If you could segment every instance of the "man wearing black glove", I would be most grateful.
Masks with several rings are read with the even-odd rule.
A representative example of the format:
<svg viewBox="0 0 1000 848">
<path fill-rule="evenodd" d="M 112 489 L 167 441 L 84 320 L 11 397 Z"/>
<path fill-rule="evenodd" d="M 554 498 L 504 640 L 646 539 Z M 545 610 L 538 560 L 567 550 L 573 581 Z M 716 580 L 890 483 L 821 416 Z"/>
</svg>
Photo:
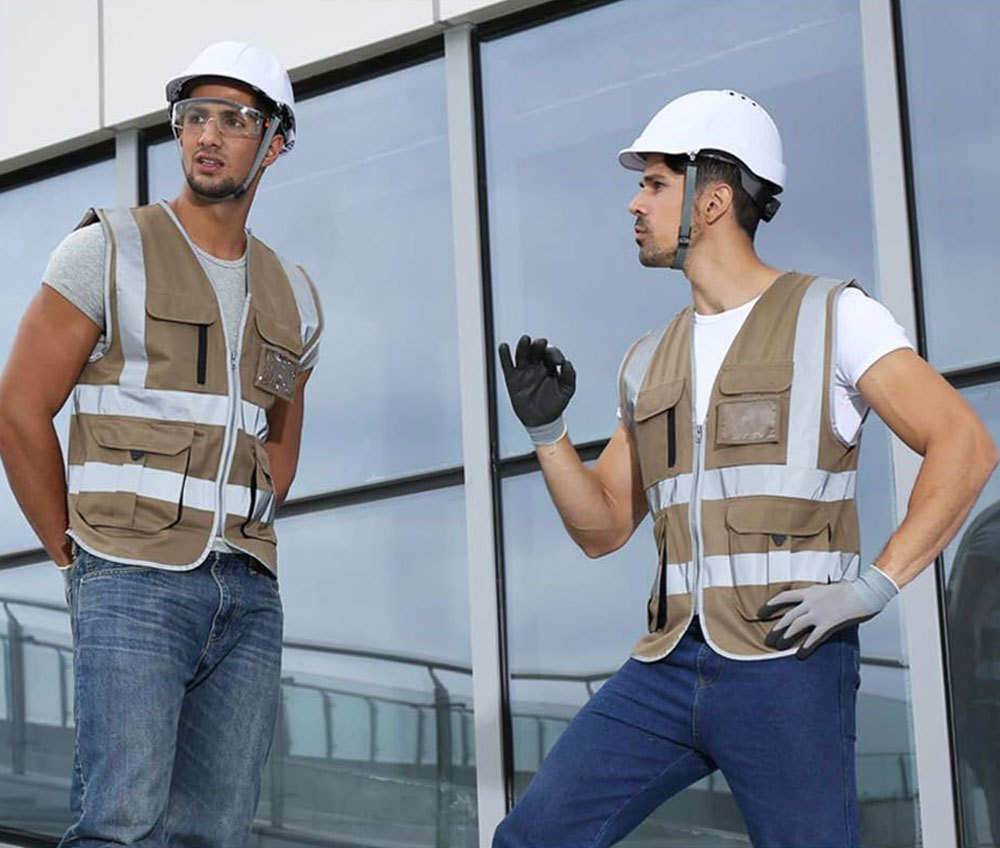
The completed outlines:
<svg viewBox="0 0 1000 848">
<path fill-rule="evenodd" d="M 775 215 L 786 172 L 778 129 L 761 106 L 735 91 L 699 91 L 664 106 L 619 161 L 641 174 L 640 189 L 630 205 L 642 265 L 684 270 L 694 301 L 667 326 L 644 335 L 628 350 L 619 375 L 619 426 L 592 469 L 582 465 L 561 418 L 575 387 L 575 371 L 559 350 L 523 336 L 512 360 L 506 344 L 499 353 L 514 410 L 528 430 L 553 500 L 570 536 L 592 558 L 622 547 L 649 511 L 658 555 L 644 632 L 628 661 L 573 719 L 494 838 L 494 848 L 602 848 L 619 842 L 663 801 L 718 768 L 723 772 L 757 848 L 857 848 L 859 842 L 854 760 L 856 694 L 859 683 L 858 623 L 874 616 L 939 553 L 960 525 L 997 461 L 997 449 L 969 404 L 918 356 L 888 311 L 852 283 L 777 270 L 758 259 L 753 242 L 757 224 Z M 924 460 L 903 523 L 873 563 L 862 563 L 855 499 L 859 432 L 869 406 Z"/>
</svg>

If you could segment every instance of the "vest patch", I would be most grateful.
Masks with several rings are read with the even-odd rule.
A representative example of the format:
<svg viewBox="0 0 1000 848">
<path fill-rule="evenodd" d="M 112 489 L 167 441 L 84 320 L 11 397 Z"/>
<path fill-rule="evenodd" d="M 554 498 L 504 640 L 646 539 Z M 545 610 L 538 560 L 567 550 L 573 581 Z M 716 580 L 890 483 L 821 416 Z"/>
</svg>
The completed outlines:
<svg viewBox="0 0 1000 848">
<path fill-rule="evenodd" d="M 718 406 L 717 443 L 730 445 L 765 443 L 777 443 L 779 439 L 779 420 L 780 408 L 777 398 L 763 398 L 751 400 L 721 402 Z"/>
<path fill-rule="evenodd" d="M 297 362 L 289 357 L 286 353 L 279 349 L 265 344 L 262 348 L 259 360 L 255 384 L 258 388 L 276 395 L 289 402 L 294 400 L 297 369 Z"/>
</svg>

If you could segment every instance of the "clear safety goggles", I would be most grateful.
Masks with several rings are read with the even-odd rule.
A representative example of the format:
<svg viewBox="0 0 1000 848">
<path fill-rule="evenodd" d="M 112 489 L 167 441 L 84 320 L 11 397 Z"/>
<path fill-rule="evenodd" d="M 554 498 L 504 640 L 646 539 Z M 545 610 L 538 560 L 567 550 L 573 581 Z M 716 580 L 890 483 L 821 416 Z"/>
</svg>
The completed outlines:
<svg viewBox="0 0 1000 848">
<path fill-rule="evenodd" d="M 190 98 L 174 103 L 171 112 L 171 125 L 178 134 L 202 135 L 210 121 L 214 123 L 221 136 L 236 138 L 259 139 L 267 122 L 267 117 L 257 109 L 222 98 Z"/>
</svg>

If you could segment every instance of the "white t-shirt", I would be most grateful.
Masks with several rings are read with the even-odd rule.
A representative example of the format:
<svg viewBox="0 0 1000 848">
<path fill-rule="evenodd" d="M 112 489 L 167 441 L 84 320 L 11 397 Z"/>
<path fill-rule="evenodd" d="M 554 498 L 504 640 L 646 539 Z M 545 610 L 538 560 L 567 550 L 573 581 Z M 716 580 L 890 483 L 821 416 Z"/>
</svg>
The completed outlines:
<svg viewBox="0 0 1000 848">
<path fill-rule="evenodd" d="M 856 287 L 848 287 L 837 301 L 835 350 L 834 427 L 839 437 L 847 443 L 854 442 L 868 406 L 857 390 L 857 383 L 872 364 L 894 350 L 913 347 L 905 332 L 885 307 Z M 757 298 L 736 308 L 712 315 L 694 314 L 693 337 L 696 382 L 695 389 L 696 420 L 704 423 L 712 389 L 718 372 L 732 342 L 758 299 Z"/>
</svg>

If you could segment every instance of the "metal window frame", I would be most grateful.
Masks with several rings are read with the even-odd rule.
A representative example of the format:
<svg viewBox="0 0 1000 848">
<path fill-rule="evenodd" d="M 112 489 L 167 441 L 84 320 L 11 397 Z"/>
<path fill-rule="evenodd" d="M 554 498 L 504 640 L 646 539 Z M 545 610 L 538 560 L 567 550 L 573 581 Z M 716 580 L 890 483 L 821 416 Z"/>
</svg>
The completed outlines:
<svg viewBox="0 0 1000 848">
<path fill-rule="evenodd" d="M 895 0 L 860 0 L 864 78 L 877 269 L 883 300 L 923 352 L 925 343 L 919 277 L 919 258 L 912 195 L 912 160 L 909 154 L 905 81 L 899 29 L 899 10 Z M 911 711 L 918 791 L 921 844 L 935 848 L 957 848 L 959 836 L 955 796 L 957 788 L 953 766 L 943 626 L 944 622 L 939 561 L 923 571 L 901 595 L 910 668 Z M 897 520 L 901 522 L 922 460 L 893 435 L 891 446 Z"/>
</svg>

